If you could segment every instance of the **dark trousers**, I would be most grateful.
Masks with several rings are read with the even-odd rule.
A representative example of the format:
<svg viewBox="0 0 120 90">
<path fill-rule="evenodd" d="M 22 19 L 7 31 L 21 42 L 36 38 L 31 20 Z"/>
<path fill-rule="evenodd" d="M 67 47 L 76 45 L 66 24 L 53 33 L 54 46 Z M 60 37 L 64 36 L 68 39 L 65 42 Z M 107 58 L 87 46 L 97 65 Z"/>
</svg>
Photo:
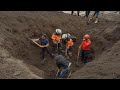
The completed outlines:
<svg viewBox="0 0 120 90">
<path fill-rule="evenodd" d="M 79 11 L 77 11 L 78 17 L 79 15 Z"/>
<path fill-rule="evenodd" d="M 53 50 L 54 52 L 58 51 L 59 52 L 61 47 L 61 43 L 55 44 L 54 43 L 52 44 Z"/>
<path fill-rule="evenodd" d="M 74 10 L 73 12 L 72 10 L 71 15 L 73 15 Z M 77 11 L 78 17 L 79 15 L 79 11 Z"/>
<path fill-rule="evenodd" d="M 49 51 L 47 47 L 43 48 L 41 50 L 42 55 L 42 59 L 45 59 L 46 54 L 45 56 L 46 52 L 51 56 L 52 56 L 51 52 Z"/>
<path fill-rule="evenodd" d="M 72 10 L 71 15 L 73 15 L 74 10 L 73 12 Z"/>
<path fill-rule="evenodd" d="M 71 68 L 64 68 L 66 69 L 62 69 L 62 72 L 61 70 L 59 78 L 65 78 L 65 76 L 68 72 L 70 69 Z"/>
<path fill-rule="evenodd" d="M 71 53 L 73 49 L 71 45 L 69 49 L 67 49 L 67 54 Z"/>
<path fill-rule="evenodd" d="M 89 58 L 90 50 L 81 50 L 81 56 L 80 54 L 81 60 L 83 63 L 87 63 L 89 60 Z"/>
<path fill-rule="evenodd" d="M 61 69 L 59 72 L 58 76 L 59 76 L 59 78 L 65 78 L 66 74 L 68 74 L 68 71 L 70 71 L 70 67 L 68 67 L 68 65 L 63 68 L 63 65 L 60 64 L 57 64 L 57 66 L 59 69 Z M 68 63 L 69 64 L 69 63 Z M 62 69 L 61 69 L 62 68 Z"/>
<path fill-rule="evenodd" d="M 90 13 L 90 11 L 86 11 L 86 15 L 87 19 Z"/>
<path fill-rule="evenodd" d="M 96 12 L 92 15 L 95 16 L 96 14 L 96 18 L 98 18 L 99 12 L 99 11 L 94 11 Z M 86 15 L 87 19 L 90 13 L 90 11 L 86 11 Z"/>
</svg>

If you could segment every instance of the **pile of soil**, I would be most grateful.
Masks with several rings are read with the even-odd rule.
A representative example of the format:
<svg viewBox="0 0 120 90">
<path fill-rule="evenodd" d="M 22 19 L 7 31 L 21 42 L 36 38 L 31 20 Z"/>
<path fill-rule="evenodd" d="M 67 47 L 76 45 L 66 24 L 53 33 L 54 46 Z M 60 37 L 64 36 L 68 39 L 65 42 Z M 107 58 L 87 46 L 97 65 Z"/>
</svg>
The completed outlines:
<svg viewBox="0 0 120 90">
<path fill-rule="evenodd" d="M 98 24 L 94 24 L 94 20 L 93 22 L 91 21 L 90 25 L 86 25 L 86 19 L 82 17 L 74 16 L 60 12 L 54 11 L 48 11 L 50 12 L 44 11 L 26 11 L 28 12 L 22 11 L 6 11 L 8 12 L 1 11 L 0 14 L 0 50 L 0 62 L 1 66 L 0 70 L 1 74 L 0 73 L 0 78 L 19 78 L 17 79 L 25 78 L 29 79 L 34 78 L 53 78 L 49 76 L 51 70 L 56 70 L 56 66 L 53 59 L 48 56 L 50 55 L 47 55 L 46 59 L 46 63 L 43 65 L 41 65 L 40 50 L 40 48 L 33 44 L 28 38 L 36 38 L 40 37 L 41 33 L 45 32 L 50 40 L 50 38 L 53 32 L 54 33 L 56 28 L 58 28 L 62 29 L 63 33 L 65 33 L 69 32 L 77 37 L 77 41 L 74 46 L 73 55 L 70 60 L 72 63 L 72 73 L 71 78 L 77 78 L 75 79 L 86 78 L 119 78 L 120 73 L 119 68 L 119 62 L 120 54 L 119 56 L 120 35 L 120 18 L 116 20 L 109 20 L 104 18 L 100 18 L 100 20 Z M 95 52 L 95 60 L 89 63 L 85 64 L 80 64 L 80 67 L 75 67 L 75 63 L 77 59 L 77 53 L 78 47 L 82 41 L 82 37 L 87 33 L 91 36 L 92 46 Z M 120 17 L 119 14 L 117 17 Z"/>
</svg>

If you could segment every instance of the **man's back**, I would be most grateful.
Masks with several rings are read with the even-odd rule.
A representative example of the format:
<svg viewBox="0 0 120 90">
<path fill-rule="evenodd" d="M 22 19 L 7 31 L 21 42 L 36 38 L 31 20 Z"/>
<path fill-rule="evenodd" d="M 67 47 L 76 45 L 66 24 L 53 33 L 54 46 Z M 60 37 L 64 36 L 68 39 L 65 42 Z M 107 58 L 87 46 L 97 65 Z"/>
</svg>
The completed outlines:
<svg viewBox="0 0 120 90">
<path fill-rule="evenodd" d="M 43 39 L 39 39 L 39 41 L 40 45 L 47 45 L 49 42 L 47 38 Z"/>
<path fill-rule="evenodd" d="M 55 56 L 56 63 L 58 66 L 59 67 L 60 66 L 64 68 L 68 67 L 69 62 L 66 58 L 61 55 L 56 55 L 58 56 Z"/>
</svg>

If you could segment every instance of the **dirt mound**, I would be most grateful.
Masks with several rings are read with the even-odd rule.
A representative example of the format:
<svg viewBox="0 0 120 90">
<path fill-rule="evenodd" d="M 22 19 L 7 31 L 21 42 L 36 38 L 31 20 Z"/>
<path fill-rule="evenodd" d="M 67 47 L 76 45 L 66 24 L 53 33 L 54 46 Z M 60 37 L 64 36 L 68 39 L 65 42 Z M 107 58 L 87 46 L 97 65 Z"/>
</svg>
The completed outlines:
<svg viewBox="0 0 120 90">
<path fill-rule="evenodd" d="M 71 78 L 80 79 L 120 79 L 120 74 L 119 70 L 120 66 L 119 67 L 120 61 L 119 63 L 120 57 L 120 40 L 114 44 L 111 48 L 105 51 L 100 55 L 98 59 L 95 60 L 97 61 L 94 61 L 85 65 L 84 68 L 81 69 L 77 71 L 73 74 L 72 74 Z"/>
<path fill-rule="evenodd" d="M 120 56 L 119 53 L 119 42 L 120 38 L 119 31 L 120 33 L 119 26 L 120 21 L 118 18 L 117 21 L 109 20 L 102 18 L 100 19 L 99 24 L 95 24 L 91 21 L 91 25 L 86 25 L 86 20 L 82 17 L 74 16 L 62 13 L 63 12 L 48 12 L 44 11 L 40 12 L 34 11 L 22 12 L 18 12 L 8 11 L 6 12 L 0 12 L 0 45 L 1 51 L 0 60 L 1 60 L 0 64 L 4 67 L 2 68 L 1 66 L 0 70 L 1 74 L 0 73 L 0 78 L 52 78 L 49 75 L 51 70 L 56 70 L 56 66 L 53 60 L 52 60 L 48 55 L 47 60 L 45 65 L 41 65 L 40 51 L 39 47 L 38 47 L 31 42 L 28 38 L 38 38 L 41 33 L 44 32 L 48 35 L 49 39 L 56 28 L 61 28 L 63 32 L 64 33 L 69 32 L 77 37 L 77 41 L 74 46 L 74 50 L 73 52 L 74 54 L 70 61 L 72 62 L 72 74 L 71 78 L 119 78 L 119 64 L 118 66 L 119 61 L 118 60 Z M 92 46 L 94 49 L 96 57 L 94 61 L 89 63 L 85 65 L 81 64 L 80 67 L 75 67 L 75 64 L 77 56 L 77 51 L 78 47 L 82 40 L 83 35 L 87 33 L 90 34 L 93 45 Z M 109 73 L 114 73 L 114 77 L 110 74 L 112 76 L 109 76 Z M 7 63 L 5 64 L 1 64 L 2 63 Z M 98 76 L 94 76 L 97 75 L 98 73 Z M 8 53 L 10 54 L 5 54 Z M 109 67 L 106 66 L 108 65 Z M 113 68 L 112 70 L 110 69 Z"/>
<path fill-rule="evenodd" d="M 94 61 L 85 65 L 84 68 L 81 69 L 72 74 L 71 78 L 76 79 L 120 79 L 120 74 L 119 70 L 120 66 L 119 67 L 120 61 L 119 63 L 120 57 L 120 29 L 119 24 L 114 24 L 112 25 L 111 25 L 106 29 L 101 33 L 103 34 L 99 34 L 99 37 L 101 37 L 101 39 L 98 39 L 96 42 L 94 39 L 94 43 L 95 41 L 97 45 L 96 44 L 97 48 L 99 45 L 99 51 L 100 49 L 101 47 L 101 54 L 98 55 Z"/>
<path fill-rule="evenodd" d="M 43 70 L 42 72 L 41 70 L 41 74 L 40 76 L 42 77 L 40 77 L 36 75 L 32 72 L 30 71 L 28 67 L 24 64 L 22 60 L 18 59 L 15 58 L 10 55 L 9 52 L 1 48 L 0 49 L 0 66 L 1 64 L 0 73 L 0 78 L 3 79 L 43 79 L 41 78 L 45 75 L 41 75 L 44 74 Z"/>
</svg>

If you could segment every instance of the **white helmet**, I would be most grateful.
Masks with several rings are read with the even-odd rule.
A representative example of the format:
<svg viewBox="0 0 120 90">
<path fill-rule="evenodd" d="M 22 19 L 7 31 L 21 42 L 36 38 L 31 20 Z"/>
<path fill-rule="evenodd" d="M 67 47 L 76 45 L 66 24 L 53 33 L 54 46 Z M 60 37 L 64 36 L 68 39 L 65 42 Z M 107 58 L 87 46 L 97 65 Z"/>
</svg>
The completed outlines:
<svg viewBox="0 0 120 90">
<path fill-rule="evenodd" d="M 67 34 L 63 34 L 62 37 L 62 39 L 65 39 L 69 36 Z"/>
<path fill-rule="evenodd" d="M 62 34 L 62 33 L 61 29 L 56 29 L 56 33 L 58 34 Z"/>
</svg>

